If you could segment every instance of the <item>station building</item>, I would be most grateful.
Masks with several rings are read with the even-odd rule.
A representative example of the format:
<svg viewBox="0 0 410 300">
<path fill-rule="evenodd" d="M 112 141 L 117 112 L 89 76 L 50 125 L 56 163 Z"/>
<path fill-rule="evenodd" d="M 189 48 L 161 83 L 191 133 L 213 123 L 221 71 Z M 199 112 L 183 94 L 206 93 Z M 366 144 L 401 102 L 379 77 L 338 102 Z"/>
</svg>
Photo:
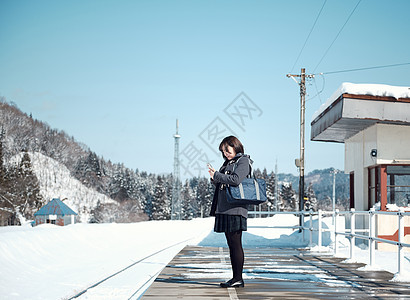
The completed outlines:
<svg viewBox="0 0 410 300">
<path fill-rule="evenodd" d="M 358 211 L 366 211 L 373 207 L 385 211 L 395 211 L 400 207 L 410 211 L 410 88 L 375 84 L 360 84 L 344 83 L 315 114 L 311 123 L 311 140 L 316 141 L 345 143 L 345 173 L 350 174 L 350 207 Z M 391 216 L 379 215 L 377 219 L 377 233 L 381 238 L 397 239 L 397 217 Z M 410 243 L 410 218 L 405 218 L 406 243 Z"/>
</svg>

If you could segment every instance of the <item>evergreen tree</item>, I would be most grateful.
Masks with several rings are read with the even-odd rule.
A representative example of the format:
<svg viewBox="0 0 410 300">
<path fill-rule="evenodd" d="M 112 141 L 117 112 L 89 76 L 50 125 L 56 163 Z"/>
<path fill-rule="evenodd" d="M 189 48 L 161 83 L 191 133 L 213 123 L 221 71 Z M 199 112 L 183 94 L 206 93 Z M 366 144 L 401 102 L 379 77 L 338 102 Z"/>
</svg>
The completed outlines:
<svg viewBox="0 0 410 300">
<path fill-rule="evenodd" d="M 43 201 L 42 197 L 40 193 L 40 188 L 38 180 L 32 169 L 30 155 L 26 152 L 24 152 L 23 156 L 18 168 L 18 174 L 19 190 L 16 196 L 24 201 L 23 207 L 21 208 L 21 212 L 25 218 L 30 219 L 34 219 L 34 213 L 43 206 Z"/>
<path fill-rule="evenodd" d="M 310 183 L 305 194 L 307 199 L 304 204 L 304 210 L 307 211 L 311 210 L 316 211 L 317 211 L 317 200 L 313 187 L 312 183 Z"/>
<path fill-rule="evenodd" d="M 137 169 L 136 172 L 136 184 L 137 182 L 136 191 L 136 198 L 141 204 L 142 211 L 146 214 L 149 220 L 152 220 L 153 198 L 154 192 L 153 193 L 154 187 L 153 182 L 146 172 L 142 172 L 140 173 Z"/>
<path fill-rule="evenodd" d="M 281 190 L 280 192 L 279 190 L 278 195 L 277 203 L 276 203 L 278 211 L 284 211 L 284 206 L 285 206 L 282 195 Z"/>
<path fill-rule="evenodd" d="M 295 191 L 292 192 L 294 192 L 294 196 L 292 198 L 291 210 L 294 211 L 298 211 L 300 210 L 299 203 L 299 198 L 298 193 L 297 195 Z"/>
<path fill-rule="evenodd" d="M 0 132 L 0 186 L 4 178 L 5 174 L 4 155 L 3 150 L 4 152 L 3 146 L 4 132 L 3 126 Z"/>
<path fill-rule="evenodd" d="M 196 195 L 198 205 L 199 204 L 197 217 L 209 217 L 210 210 L 213 198 L 214 191 L 214 187 L 212 183 L 210 183 L 209 179 L 205 178 L 200 178 L 198 182 L 197 190 Z"/>
<path fill-rule="evenodd" d="M 35 212 L 43 205 L 42 198 L 40 194 L 39 182 L 36 176 L 32 170 L 30 157 L 28 153 L 24 152 L 21 160 L 17 167 L 12 165 L 6 170 L 3 165 L 2 171 L 3 175 L 1 180 L 2 182 L 2 186 L 0 196 L 2 215 L 2 223 L 6 223 L 10 225 L 16 225 L 21 224 L 27 220 L 25 219 L 33 219 Z M 7 220 L 4 219 L 6 216 Z"/>
<path fill-rule="evenodd" d="M 259 168 L 252 171 L 253 172 L 253 176 L 257 178 L 263 178 L 262 173 Z"/>
<path fill-rule="evenodd" d="M 266 182 L 265 183 L 267 189 L 267 184 L 269 176 L 268 176 L 266 168 L 265 167 L 261 173 L 258 168 L 256 173 L 260 175 L 254 177 L 262 179 Z M 270 210 L 271 203 L 268 201 L 265 202 L 257 206 L 254 206 L 254 210 L 255 209 L 259 211 L 266 211 Z"/>
<path fill-rule="evenodd" d="M 157 180 L 157 181 L 155 185 L 154 192 L 152 212 L 152 216 L 153 220 L 169 220 L 171 215 L 171 210 L 170 201 L 167 196 L 166 189 L 163 177 L 159 176 L 158 175 Z"/>
<path fill-rule="evenodd" d="M 275 190 L 276 178 L 274 173 L 272 171 L 271 173 L 266 180 L 266 190 L 267 200 L 266 205 L 269 211 L 270 210 L 275 210 Z"/>
<path fill-rule="evenodd" d="M 163 177 L 164 179 L 165 186 L 166 190 L 166 196 L 168 200 L 170 207 L 170 213 L 172 209 L 173 187 L 174 183 L 173 181 L 173 177 L 172 174 L 168 174 L 168 175 Z M 180 189 L 181 191 L 181 187 L 180 185 Z M 179 184 L 181 184 L 180 181 Z"/>
<path fill-rule="evenodd" d="M 7 171 L 4 164 L 3 141 L 3 134 L 1 134 L 0 139 L 0 222 L 0 226 L 7 225 L 11 224 L 11 220 L 13 217 L 13 212 L 14 212 L 12 204 L 12 199 L 10 199 L 10 195 L 9 191 L 10 187 L 10 181 L 8 180 Z"/>
<path fill-rule="evenodd" d="M 153 219 L 153 204 L 152 199 L 153 199 L 151 195 L 146 195 L 146 196 L 143 202 L 142 203 L 143 207 L 143 211 L 147 216 L 149 221 Z"/>
<path fill-rule="evenodd" d="M 280 193 L 283 202 L 282 209 L 280 210 L 289 211 L 294 211 L 298 209 L 297 203 L 298 203 L 296 194 L 292 187 L 292 183 L 284 182 L 282 185 Z"/>
<path fill-rule="evenodd" d="M 194 209 L 193 205 L 196 199 L 193 196 L 193 192 L 191 188 L 188 180 L 187 180 L 182 188 L 180 200 L 181 202 L 181 219 L 185 220 L 189 220 L 193 218 L 194 214 Z"/>
<path fill-rule="evenodd" d="M 85 157 L 81 157 L 78 161 L 75 168 L 74 172 L 74 176 L 87 186 L 95 188 L 95 189 L 100 192 L 104 191 L 102 178 L 104 173 L 100 160 L 94 152 L 89 151 L 88 155 Z"/>
<path fill-rule="evenodd" d="M 123 164 L 119 164 L 115 166 L 115 170 L 111 179 L 108 190 L 111 198 L 120 202 L 135 198 L 138 193 L 138 189 L 136 185 L 135 173 L 131 169 L 125 168 Z"/>
<path fill-rule="evenodd" d="M 266 181 L 268 180 L 269 176 L 267 172 L 267 170 L 268 169 L 264 168 L 261 175 L 261 178 L 265 180 Z"/>
</svg>

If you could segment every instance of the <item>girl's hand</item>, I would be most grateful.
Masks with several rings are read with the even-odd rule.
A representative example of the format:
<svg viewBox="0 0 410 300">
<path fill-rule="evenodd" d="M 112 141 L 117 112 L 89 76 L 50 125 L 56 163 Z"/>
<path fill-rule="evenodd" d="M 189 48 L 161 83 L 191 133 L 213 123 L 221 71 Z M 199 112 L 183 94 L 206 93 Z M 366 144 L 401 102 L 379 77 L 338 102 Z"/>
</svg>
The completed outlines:
<svg viewBox="0 0 410 300">
<path fill-rule="evenodd" d="M 210 167 L 208 171 L 211 177 L 212 180 L 214 177 L 215 169 L 211 168 Z"/>
</svg>

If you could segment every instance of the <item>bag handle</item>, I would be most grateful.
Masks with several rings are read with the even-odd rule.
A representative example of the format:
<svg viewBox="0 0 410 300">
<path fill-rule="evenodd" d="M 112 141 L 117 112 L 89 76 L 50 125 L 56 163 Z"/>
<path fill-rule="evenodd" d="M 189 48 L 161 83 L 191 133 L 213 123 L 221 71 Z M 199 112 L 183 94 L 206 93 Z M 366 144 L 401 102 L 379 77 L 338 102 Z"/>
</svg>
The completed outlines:
<svg viewBox="0 0 410 300">
<path fill-rule="evenodd" d="M 245 177 L 249 178 L 253 178 L 255 182 L 255 185 L 257 185 L 257 182 L 255 178 L 253 177 L 252 176 L 252 165 L 250 157 L 249 159 L 248 157 L 250 170 L 249 174 Z M 233 168 L 232 173 L 234 172 L 238 162 L 243 156 L 242 154 L 233 164 Z M 241 195 L 243 195 L 243 188 L 241 183 L 239 184 Z M 225 185 L 228 187 L 229 187 L 229 184 Z M 259 191 L 259 186 L 258 189 Z"/>
<path fill-rule="evenodd" d="M 254 176 L 252 176 L 252 163 L 250 158 L 248 158 L 250 170 L 248 176 L 247 174 L 247 178 L 254 178 Z M 243 155 L 239 157 L 234 163 L 234 164 L 232 172 L 234 172 L 238 162 L 239 162 L 239 161 L 243 156 Z"/>
</svg>

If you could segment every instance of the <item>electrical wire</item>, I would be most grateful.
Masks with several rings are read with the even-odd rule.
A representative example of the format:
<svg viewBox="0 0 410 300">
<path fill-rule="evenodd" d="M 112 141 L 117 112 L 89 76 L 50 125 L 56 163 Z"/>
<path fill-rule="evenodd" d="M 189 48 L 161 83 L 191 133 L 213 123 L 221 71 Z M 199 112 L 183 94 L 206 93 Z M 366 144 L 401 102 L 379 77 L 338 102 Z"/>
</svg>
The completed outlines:
<svg viewBox="0 0 410 300">
<path fill-rule="evenodd" d="M 343 25 L 330 45 L 327 49 L 322 57 L 314 69 L 313 73 L 315 72 L 318 67 L 321 63 L 328 53 L 330 49 L 333 45 L 339 36 L 350 19 L 355 11 L 362 0 L 359 0 L 358 2 L 352 11 Z"/>
<path fill-rule="evenodd" d="M 303 45 L 295 62 L 293 65 L 293 66 L 290 73 L 292 73 L 294 68 L 296 65 L 306 45 L 309 38 L 312 33 L 315 26 L 320 16 L 327 1 L 328 0 L 325 0 L 314 22 L 313 26 L 312 26 L 308 35 Z"/>
<path fill-rule="evenodd" d="M 313 77 L 312 79 L 315 86 L 316 92 L 317 92 L 314 96 L 310 97 L 306 100 L 306 102 L 310 101 L 317 97 L 319 97 L 320 104 L 321 102 L 322 104 L 322 100 L 320 96 L 324 89 L 325 85 L 325 78 L 322 74 L 318 74 L 322 77 L 322 87 L 320 91 L 318 89 L 316 82 L 316 77 Z"/>
<path fill-rule="evenodd" d="M 384 68 L 395 67 L 399 66 L 410 65 L 410 62 L 405 62 L 407 63 L 402 63 L 386 65 L 376 66 L 371 67 L 367 67 L 352 69 L 343 70 L 335 71 L 325 72 L 314 74 L 315 75 L 326 75 L 331 74 L 342 73 L 351 72 L 368 70 L 375 69 Z"/>
<path fill-rule="evenodd" d="M 320 103 L 322 103 L 322 99 L 321 99 L 320 95 L 323 91 L 325 86 L 325 75 L 333 74 L 350 72 L 361 71 L 376 69 L 394 67 L 409 65 L 410 65 L 410 61 L 405 63 L 401 63 L 386 65 L 359 68 L 334 71 L 324 72 L 313 74 L 313 78 L 311 78 L 313 81 L 317 93 L 313 96 L 308 98 L 306 101 L 307 102 L 314 99 L 314 98 L 319 97 Z M 316 79 L 317 76 L 321 76 L 323 80 L 322 85 L 322 87 L 320 91 L 318 89 Z"/>
<path fill-rule="evenodd" d="M 325 78 L 322 74 L 321 76 L 323 81 L 322 82 L 322 87 L 320 91 L 318 91 L 316 83 L 316 80 L 314 80 L 315 85 L 317 93 L 317 94 L 319 98 L 320 103 L 322 104 L 322 101 L 321 96 L 320 96 L 324 89 L 325 85 Z"/>
</svg>

